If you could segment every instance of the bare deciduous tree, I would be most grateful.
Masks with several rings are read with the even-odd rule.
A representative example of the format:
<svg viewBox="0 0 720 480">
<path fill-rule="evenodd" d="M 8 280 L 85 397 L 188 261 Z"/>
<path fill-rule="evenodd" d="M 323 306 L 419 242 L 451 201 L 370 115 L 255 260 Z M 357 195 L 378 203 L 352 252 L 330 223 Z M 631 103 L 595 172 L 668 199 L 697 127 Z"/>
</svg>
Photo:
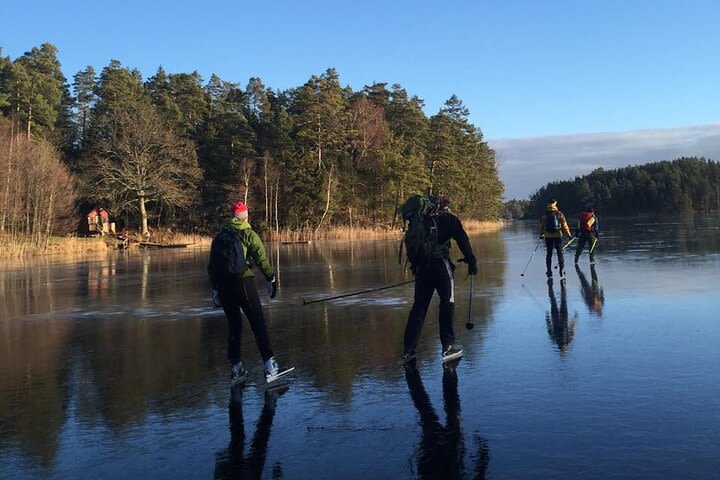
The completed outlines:
<svg viewBox="0 0 720 480">
<path fill-rule="evenodd" d="M 1 207 L 2 231 L 9 234 L 11 243 L 29 243 L 36 247 L 46 247 L 50 237 L 58 225 L 74 213 L 73 204 L 76 198 L 75 183 L 66 166 L 62 163 L 58 152 L 50 143 L 41 139 L 28 139 L 26 135 L 19 135 L 6 120 L 0 118 L 0 183 L 3 187 L 3 201 Z"/>
<path fill-rule="evenodd" d="M 154 201 L 172 207 L 184 207 L 189 205 L 195 196 L 196 186 L 201 176 L 193 143 L 177 136 L 150 104 L 137 102 L 119 109 L 112 110 L 98 120 L 97 133 L 91 153 L 83 168 L 91 198 L 109 201 L 118 210 L 134 205 L 139 209 L 141 220 L 141 232 L 148 236 L 148 223 L 147 202 Z"/>
</svg>

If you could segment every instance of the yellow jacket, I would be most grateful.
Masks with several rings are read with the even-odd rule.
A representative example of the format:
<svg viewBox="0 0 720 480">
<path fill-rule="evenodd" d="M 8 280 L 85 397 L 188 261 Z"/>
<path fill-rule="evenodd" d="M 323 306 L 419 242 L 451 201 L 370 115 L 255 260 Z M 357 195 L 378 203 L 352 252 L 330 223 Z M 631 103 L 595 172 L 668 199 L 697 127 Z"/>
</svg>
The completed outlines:
<svg viewBox="0 0 720 480">
<path fill-rule="evenodd" d="M 543 215 L 540 221 L 539 230 L 539 234 L 547 238 L 562 238 L 564 232 L 570 238 L 572 235 L 571 231 L 567 222 L 562 212 L 558 210 L 556 206 L 548 207 L 546 215 Z M 560 225 L 559 231 L 555 232 L 546 232 L 545 227 L 546 219 L 548 214 L 555 214 L 557 218 Z"/>
</svg>

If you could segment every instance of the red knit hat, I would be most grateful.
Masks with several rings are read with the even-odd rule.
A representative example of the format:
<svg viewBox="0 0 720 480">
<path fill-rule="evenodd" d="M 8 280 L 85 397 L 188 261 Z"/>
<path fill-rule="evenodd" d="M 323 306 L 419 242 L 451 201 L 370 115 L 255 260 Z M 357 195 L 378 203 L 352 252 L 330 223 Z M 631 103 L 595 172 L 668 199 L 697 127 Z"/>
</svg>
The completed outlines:
<svg viewBox="0 0 720 480">
<path fill-rule="evenodd" d="M 242 218 L 248 218 L 248 209 L 246 205 L 242 202 L 237 202 L 231 206 L 231 212 L 234 216 Z"/>
</svg>

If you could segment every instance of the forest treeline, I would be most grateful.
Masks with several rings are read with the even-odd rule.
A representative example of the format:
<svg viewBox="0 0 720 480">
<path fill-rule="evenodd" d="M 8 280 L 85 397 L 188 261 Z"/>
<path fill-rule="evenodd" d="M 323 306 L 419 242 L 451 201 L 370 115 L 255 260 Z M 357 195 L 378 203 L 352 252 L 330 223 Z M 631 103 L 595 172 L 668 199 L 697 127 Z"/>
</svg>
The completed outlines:
<svg viewBox="0 0 720 480">
<path fill-rule="evenodd" d="M 70 81 L 63 75 L 55 46 L 45 43 L 14 59 L 0 55 L 0 113 L 7 119 L 3 127 L 9 140 L 2 145 L 0 179 L 5 187 L 0 211 L 3 231 L 24 218 L 30 232 L 37 228 L 27 214 L 34 206 L 14 206 L 10 184 L 22 183 L 8 174 L 13 168 L 32 168 L 33 154 L 23 160 L 16 155 L 30 144 L 49 144 L 57 150 L 58 168 L 67 167 L 73 178 L 66 190 L 77 204 L 102 204 L 122 223 L 145 232 L 149 225 L 188 231 L 211 233 L 232 201 L 244 200 L 251 208 L 253 224 L 260 229 L 318 229 L 330 226 L 391 226 L 397 222 L 396 208 L 408 194 L 422 191 L 449 196 L 456 214 L 479 219 L 494 219 L 500 215 L 503 186 L 499 179 L 494 151 L 487 145 L 479 128 L 470 123 L 468 110 L 454 94 L 437 114 L 426 117 L 423 101 L 396 84 L 374 83 L 356 91 L 342 84 L 334 68 L 310 77 L 302 86 L 276 91 L 253 76 L 244 86 L 212 75 L 206 82 L 198 72 L 168 73 L 161 67 L 147 80 L 138 71 L 113 60 L 98 72 L 92 65 L 74 74 Z M 68 215 L 66 203 L 56 203 L 52 215 Z"/>
<path fill-rule="evenodd" d="M 707 212 L 720 209 L 720 163 L 703 158 L 691 157 L 684 157 L 671 161 L 663 161 L 609 170 L 599 168 L 589 174 L 570 180 L 553 182 L 544 186 L 532 195 L 526 205 L 516 202 L 513 207 L 525 207 L 524 217 L 536 218 L 544 214 L 549 199 L 557 199 L 561 209 L 566 212 L 580 212 L 588 205 L 593 205 L 598 212 L 614 215 L 632 215 L 646 213 L 665 213 L 694 211 Z"/>
</svg>

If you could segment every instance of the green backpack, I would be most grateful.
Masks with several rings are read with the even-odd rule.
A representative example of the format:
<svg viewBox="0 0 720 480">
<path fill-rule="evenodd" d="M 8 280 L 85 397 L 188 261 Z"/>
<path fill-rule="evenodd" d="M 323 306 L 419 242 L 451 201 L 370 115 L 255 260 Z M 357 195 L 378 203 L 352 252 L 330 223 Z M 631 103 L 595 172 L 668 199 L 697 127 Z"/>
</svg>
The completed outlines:
<svg viewBox="0 0 720 480">
<path fill-rule="evenodd" d="M 436 198 L 420 195 L 411 195 L 398 210 L 407 226 L 400 247 L 399 259 L 401 264 L 402 249 L 404 245 L 407 260 L 414 266 L 427 263 L 437 251 L 437 217 L 439 206 Z"/>
</svg>

